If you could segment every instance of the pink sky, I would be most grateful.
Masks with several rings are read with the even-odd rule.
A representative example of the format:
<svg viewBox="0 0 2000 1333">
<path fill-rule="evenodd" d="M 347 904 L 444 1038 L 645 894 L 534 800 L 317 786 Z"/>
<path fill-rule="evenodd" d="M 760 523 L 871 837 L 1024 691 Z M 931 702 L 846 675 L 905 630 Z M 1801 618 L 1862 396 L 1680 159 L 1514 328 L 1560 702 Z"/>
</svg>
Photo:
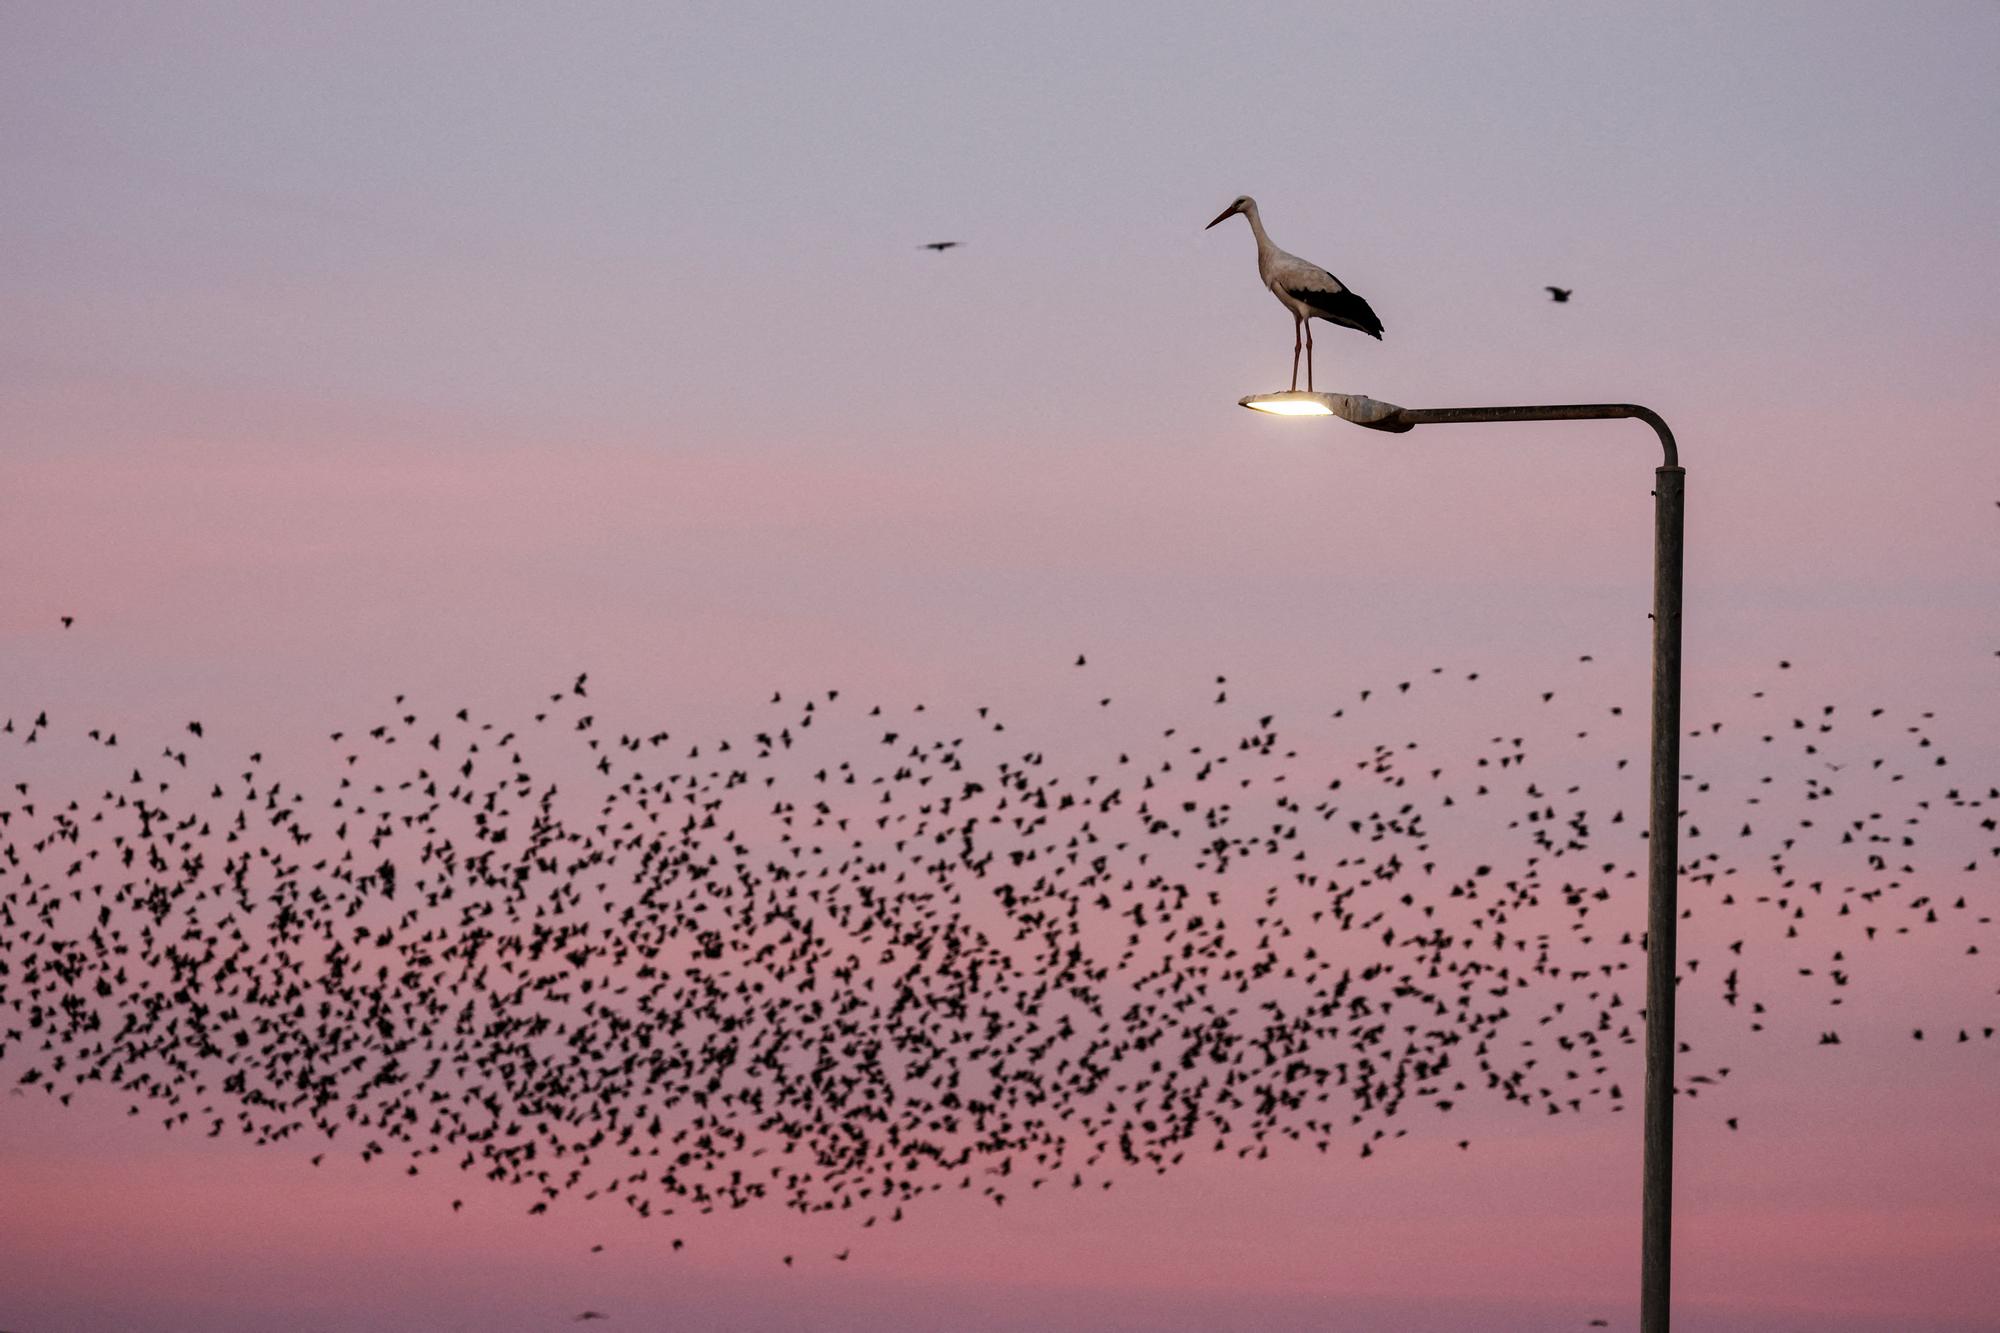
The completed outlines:
<svg viewBox="0 0 2000 1333">
<path fill-rule="evenodd" d="M 740 732 L 774 690 L 999 708 L 1023 737 L 1116 749 L 1204 711 L 1219 673 L 1239 699 L 1305 720 L 1440 665 L 1493 683 L 1436 704 L 1441 735 L 1509 734 L 1543 682 L 1635 708 L 1646 690 L 1652 440 L 1636 423 L 1438 429 L 1397 437 L 1253 417 L 1235 399 L 1283 384 L 1287 319 L 1257 283 L 1242 224 L 1199 230 L 1237 192 L 1256 193 L 1276 241 L 1340 273 L 1384 317 L 1385 341 L 1321 332 L 1318 383 L 1416 405 L 1632 399 L 1669 417 L 1689 468 L 1687 716 L 1737 719 L 1783 658 L 1799 703 L 1932 711 L 1958 780 L 2000 783 L 1994 219 L 2000 20 L 1989 6 L 1698 8 L 1201 6 L 1027 14 L 990 6 L 529 8 L 368 7 L 317 14 L 221 3 L 191 8 L 17 6 L 0 23 L 0 165 L 12 183 L 0 250 L 0 711 L 158 740 L 201 717 L 214 747 L 315 773 L 325 732 L 383 712 L 394 694 L 511 717 L 586 669 L 603 713 L 696 736 Z M 605 1207 L 530 1219 L 509 1190 L 165 1133 L 88 1092 L 71 1107 L 0 1097 L 0 1326 L 19 1329 L 546 1328 L 597 1307 L 626 1327 L 1534 1329 L 1636 1324 L 1638 1110 L 1540 1123 L 1469 1107 L 1470 1153 L 1433 1134 L 1371 1159 L 1300 1151 L 1122 1178 L 1112 1192 L 988 1207 L 946 1197 L 834 1264 L 842 1226 L 769 1208 L 709 1222 L 670 1258 L 660 1228 Z M 1907 942 L 1882 950 L 1834 1048 L 1713 1038 L 1737 1072 L 1682 1122 L 1676 1291 L 1689 1328 L 1945 1330 L 1991 1327 L 2000 1239 L 1995 1052 L 1909 1044 L 1905 1027 L 1996 1021 L 1991 965 Z M 35 757 L 37 785 L 94 797 L 90 766 Z"/>
</svg>

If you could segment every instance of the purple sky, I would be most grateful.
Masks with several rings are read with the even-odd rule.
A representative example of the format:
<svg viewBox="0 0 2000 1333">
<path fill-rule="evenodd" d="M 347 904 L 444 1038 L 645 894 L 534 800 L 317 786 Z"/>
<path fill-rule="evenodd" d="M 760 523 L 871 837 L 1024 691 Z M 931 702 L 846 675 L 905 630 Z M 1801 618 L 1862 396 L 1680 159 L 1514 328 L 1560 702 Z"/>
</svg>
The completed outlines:
<svg viewBox="0 0 2000 1333">
<path fill-rule="evenodd" d="M 702 734 L 740 727 L 775 689 L 1003 707 L 1020 732 L 1062 733 L 1090 714 L 1069 662 L 1134 710 L 1113 743 L 1208 704 L 1214 675 L 1272 708 L 1307 716 L 1440 663 L 1511 683 L 1453 716 L 1481 738 L 1588 652 L 1603 698 L 1644 699 L 1654 443 L 1637 423 L 1441 428 L 1395 438 L 1241 412 L 1238 396 L 1285 386 L 1289 319 L 1258 283 L 1244 224 L 1200 228 L 1238 193 L 1256 194 L 1275 241 L 1336 272 L 1381 314 L 1382 343 L 1320 326 L 1317 385 L 1415 405 L 1636 400 L 1673 422 L 1689 472 L 1688 716 L 1725 716 L 1791 658 L 1825 701 L 1936 710 L 1956 764 L 2000 776 L 1997 673 L 2000 163 L 2000 13 L 1991 4 L 1070 6 L 714 5 L 11 5 L 0 23 L 0 717 L 35 712 L 146 736 L 201 716 L 218 746 L 296 756 L 397 694 L 515 714 L 585 669 L 606 712 Z M 1551 1328 L 1628 1315 L 1636 1285 L 1637 1114 L 1485 1131 L 1480 1149 L 1218 1164 L 998 1214 L 949 1198 L 837 1269 L 819 1259 L 775 1280 L 772 1254 L 837 1249 L 845 1233 L 783 1213 L 721 1220 L 669 1267 L 655 1229 L 608 1211 L 529 1220 L 502 1189 L 441 1212 L 446 1184 L 138 1128 L 110 1098 L 0 1099 L 0 1324 L 12 1328 L 544 1328 L 586 1306 L 711 1328 Z M 1876 977 L 1878 1045 L 1785 1049 L 1731 1090 L 1755 1135 L 1692 1122 L 1683 1132 L 1678 1288 L 1694 1328 L 1972 1329 L 1990 1321 L 2000 1232 L 1993 1045 L 1957 1061 L 1916 1059 L 1888 1030 L 1993 994 L 1913 950 Z"/>
</svg>

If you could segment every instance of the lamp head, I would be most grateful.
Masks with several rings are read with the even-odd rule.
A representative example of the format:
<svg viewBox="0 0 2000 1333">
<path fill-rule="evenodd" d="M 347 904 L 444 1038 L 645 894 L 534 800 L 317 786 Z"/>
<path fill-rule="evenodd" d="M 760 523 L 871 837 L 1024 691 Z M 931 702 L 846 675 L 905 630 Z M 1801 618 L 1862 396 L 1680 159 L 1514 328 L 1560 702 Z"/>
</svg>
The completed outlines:
<svg viewBox="0 0 2000 1333">
<path fill-rule="evenodd" d="M 1412 429 L 1415 424 L 1399 406 L 1362 395 L 1291 390 L 1283 392 L 1250 395 L 1238 400 L 1241 406 L 1267 414 L 1287 416 L 1336 416 L 1351 423 L 1384 432 L 1402 433 Z"/>
<path fill-rule="evenodd" d="M 1331 396 L 1304 391 L 1289 391 L 1248 396 L 1238 401 L 1240 406 L 1268 414 L 1287 416 L 1335 416 L 1335 410 L 1331 403 Z"/>
</svg>

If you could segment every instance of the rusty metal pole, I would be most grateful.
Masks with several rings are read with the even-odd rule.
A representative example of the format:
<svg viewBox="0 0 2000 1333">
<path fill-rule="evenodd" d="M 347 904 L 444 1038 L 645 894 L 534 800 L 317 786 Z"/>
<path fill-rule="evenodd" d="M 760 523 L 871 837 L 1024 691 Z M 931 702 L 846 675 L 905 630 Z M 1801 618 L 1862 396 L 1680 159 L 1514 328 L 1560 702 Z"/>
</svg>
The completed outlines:
<svg viewBox="0 0 2000 1333">
<path fill-rule="evenodd" d="M 1292 391 L 1246 397 L 1240 405 L 1269 413 L 1333 415 L 1372 429 L 1400 434 L 1423 424 L 1637 418 L 1656 430 L 1664 458 L 1655 475 L 1655 513 L 1650 805 L 1648 882 L 1647 981 L 1642 1187 L 1641 1333 L 1669 1333 L 1671 1302 L 1672 1174 L 1677 918 L 1678 785 L 1685 476 L 1671 429 L 1657 413 L 1634 403 L 1411 409 L 1357 395 Z"/>
<path fill-rule="evenodd" d="M 1679 752 L 1685 471 L 1677 465 L 1656 470 L 1653 641 L 1652 742 L 1649 842 L 1646 1021 L 1641 1310 L 1641 1333 L 1669 1333 L 1671 1303 L 1672 1182 L 1677 920 L 1678 760 Z"/>
</svg>

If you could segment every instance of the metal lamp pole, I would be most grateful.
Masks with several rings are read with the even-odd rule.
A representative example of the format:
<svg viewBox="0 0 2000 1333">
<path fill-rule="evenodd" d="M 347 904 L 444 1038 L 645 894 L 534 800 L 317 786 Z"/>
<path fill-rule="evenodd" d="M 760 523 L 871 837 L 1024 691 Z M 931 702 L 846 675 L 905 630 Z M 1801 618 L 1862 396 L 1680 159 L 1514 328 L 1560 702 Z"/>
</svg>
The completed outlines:
<svg viewBox="0 0 2000 1333">
<path fill-rule="evenodd" d="M 1426 424 L 1636 418 L 1653 427 L 1663 448 L 1663 464 L 1656 470 L 1647 953 L 1648 957 L 1645 1058 L 1641 1308 L 1641 1333 L 1669 1333 L 1670 1291 L 1677 900 L 1678 784 L 1685 475 L 1670 428 L 1656 412 L 1634 403 L 1411 409 L 1357 395 L 1293 392 L 1245 397 L 1242 406 L 1283 415 L 1334 415 L 1371 429 L 1400 433 Z"/>
</svg>

